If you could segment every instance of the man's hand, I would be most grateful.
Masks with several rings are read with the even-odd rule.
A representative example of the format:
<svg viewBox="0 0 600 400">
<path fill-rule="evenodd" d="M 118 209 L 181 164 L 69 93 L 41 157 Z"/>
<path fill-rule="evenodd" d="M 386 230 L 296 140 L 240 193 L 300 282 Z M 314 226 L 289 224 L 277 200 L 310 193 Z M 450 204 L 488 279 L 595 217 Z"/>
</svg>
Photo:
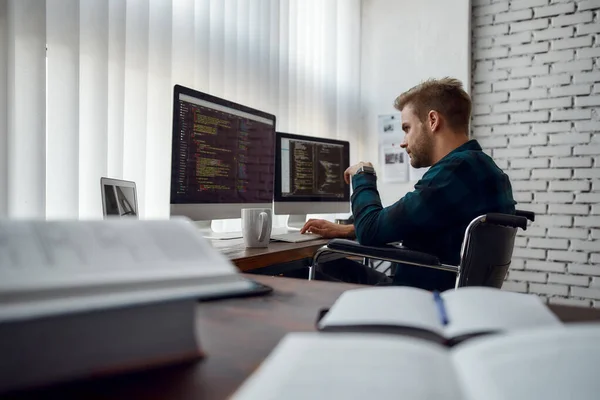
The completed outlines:
<svg viewBox="0 0 600 400">
<path fill-rule="evenodd" d="M 356 164 L 352 166 L 351 166 L 345 170 L 344 175 L 345 183 L 350 184 L 351 179 L 353 175 L 355 175 L 357 171 L 360 167 L 365 166 L 373 167 L 372 163 L 368 162 L 360 162 Z"/>
<path fill-rule="evenodd" d="M 354 225 L 343 225 L 332 223 L 332 222 L 320 219 L 309 219 L 300 231 L 303 234 L 307 232 L 317 234 L 325 238 L 352 238 L 354 234 Z"/>
</svg>

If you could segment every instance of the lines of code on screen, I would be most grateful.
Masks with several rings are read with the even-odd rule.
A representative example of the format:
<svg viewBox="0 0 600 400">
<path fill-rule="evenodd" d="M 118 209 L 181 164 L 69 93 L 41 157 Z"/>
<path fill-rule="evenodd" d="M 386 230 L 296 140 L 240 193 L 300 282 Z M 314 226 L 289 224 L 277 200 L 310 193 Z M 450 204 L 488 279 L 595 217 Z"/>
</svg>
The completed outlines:
<svg viewBox="0 0 600 400">
<path fill-rule="evenodd" d="M 289 169 L 285 168 L 289 173 L 289 185 L 283 185 L 290 190 L 282 193 L 283 197 L 318 197 L 343 198 L 345 191 L 343 176 L 345 169 L 344 145 L 329 144 L 297 140 L 289 140 Z"/>
<path fill-rule="evenodd" d="M 174 134 L 178 135 L 174 141 L 172 173 L 173 181 L 171 203 L 271 203 L 273 194 L 274 156 L 274 126 L 259 118 L 255 119 L 242 113 L 218 111 L 208 106 L 199 105 L 179 99 L 178 125 Z"/>
</svg>

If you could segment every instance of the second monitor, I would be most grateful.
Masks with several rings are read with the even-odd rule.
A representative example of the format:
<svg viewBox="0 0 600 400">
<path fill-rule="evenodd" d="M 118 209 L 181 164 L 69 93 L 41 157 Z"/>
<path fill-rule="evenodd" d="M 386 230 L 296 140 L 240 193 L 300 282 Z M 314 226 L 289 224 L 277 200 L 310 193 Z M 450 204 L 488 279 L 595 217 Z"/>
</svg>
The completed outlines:
<svg viewBox="0 0 600 400">
<path fill-rule="evenodd" d="M 306 220 L 306 214 L 339 213 L 347 213 L 350 209 L 350 190 L 344 179 L 344 171 L 349 167 L 349 142 L 339 140 L 320 138 L 277 132 L 275 144 L 276 151 L 275 168 L 274 214 L 289 214 L 288 227 L 294 229 L 302 228 Z"/>
</svg>

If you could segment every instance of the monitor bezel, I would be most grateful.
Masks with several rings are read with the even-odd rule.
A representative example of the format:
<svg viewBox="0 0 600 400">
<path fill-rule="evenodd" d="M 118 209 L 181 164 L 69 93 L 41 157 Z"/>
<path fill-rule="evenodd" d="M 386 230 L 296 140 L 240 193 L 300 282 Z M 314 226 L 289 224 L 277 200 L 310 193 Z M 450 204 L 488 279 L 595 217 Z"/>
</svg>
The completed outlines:
<svg viewBox="0 0 600 400">
<path fill-rule="evenodd" d="M 186 95 L 222 106 L 231 108 L 235 110 L 252 114 L 272 121 L 274 138 L 273 143 L 275 149 L 276 115 L 247 106 L 196 90 L 191 88 L 176 84 L 174 87 L 173 96 L 171 152 L 171 166 L 169 192 L 170 212 L 171 215 L 183 215 L 195 220 L 205 220 L 218 219 L 237 218 L 241 218 L 241 209 L 249 207 L 258 208 L 272 208 L 272 195 L 270 203 L 260 202 L 228 203 L 211 202 L 213 203 L 201 202 L 188 202 L 174 201 L 173 196 L 173 186 L 175 183 L 173 172 L 174 149 L 176 148 L 176 141 L 179 107 L 179 98 L 180 94 Z"/>
<path fill-rule="evenodd" d="M 327 198 L 316 196 L 298 198 L 284 197 L 281 193 L 282 186 L 281 181 L 281 175 L 282 171 L 281 164 L 281 143 L 283 138 L 317 142 L 326 144 L 343 145 L 347 156 L 348 164 L 350 163 L 350 142 L 342 140 L 326 138 L 295 134 L 284 132 L 276 132 L 275 139 L 275 170 L 274 193 L 274 203 L 340 203 L 349 204 L 350 200 L 350 186 L 346 184 L 344 190 L 344 198 Z"/>
</svg>

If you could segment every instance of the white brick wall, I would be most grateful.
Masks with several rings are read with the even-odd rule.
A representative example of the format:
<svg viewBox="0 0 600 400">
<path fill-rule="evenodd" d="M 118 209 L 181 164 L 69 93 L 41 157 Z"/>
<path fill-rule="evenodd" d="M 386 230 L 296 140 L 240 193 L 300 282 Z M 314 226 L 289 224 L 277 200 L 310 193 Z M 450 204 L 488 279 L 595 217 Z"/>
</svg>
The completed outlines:
<svg viewBox="0 0 600 400">
<path fill-rule="evenodd" d="M 600 0 L 477 0 L 473 7 L 473 53 L 472 94 L 474 109 L 472 135 L 510 176 L 518 208 L 536 211 L 537 219 L 527 231 L 520 232 L 516 242 L 513 263 L 503 289 L 521 292 L 536 293 L 553 304 L 561 304 L 600 307 Z"/>
</svg>

